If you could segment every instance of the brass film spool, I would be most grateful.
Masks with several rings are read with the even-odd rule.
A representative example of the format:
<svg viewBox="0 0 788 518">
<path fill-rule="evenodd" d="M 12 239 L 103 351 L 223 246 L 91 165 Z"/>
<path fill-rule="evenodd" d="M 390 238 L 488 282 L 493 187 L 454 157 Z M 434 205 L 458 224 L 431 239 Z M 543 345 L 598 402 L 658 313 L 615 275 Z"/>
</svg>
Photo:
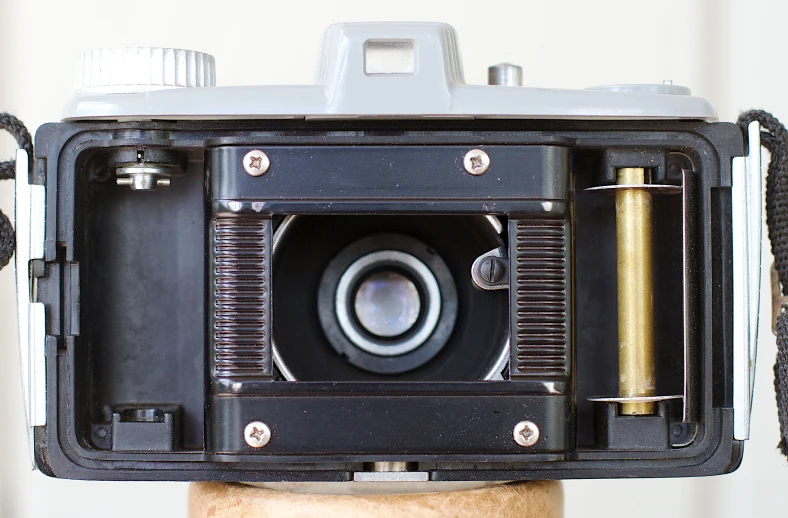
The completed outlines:
<svg viewBox="0 0 788 518">
<path fill-rule="evenodd" d="M 652 244 L 652 195 L 644 189 L 619 189 L 616 194 L 618 309 L 619 397 L 635 397 L 654 396 L 656 392 L 655 379 Z M 644 168 L 622 168 L 617 171 L 617 185 L 642 185 L 646 183 L 646 174 Z M 656 406 L 655 402 L 625 402 L 620 404 L 619 413 L 623 415 L 649 415 L 655 413 Z"/>
</svg>

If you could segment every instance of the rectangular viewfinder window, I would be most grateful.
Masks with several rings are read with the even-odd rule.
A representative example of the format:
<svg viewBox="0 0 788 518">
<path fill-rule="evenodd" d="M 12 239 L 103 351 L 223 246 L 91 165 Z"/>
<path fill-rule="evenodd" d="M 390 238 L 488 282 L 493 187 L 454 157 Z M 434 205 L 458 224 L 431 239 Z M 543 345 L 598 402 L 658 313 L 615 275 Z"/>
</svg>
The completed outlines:
<svg viewBox="0 0 788 518">
<path fill-rule="evenodd" d="M 369 75 L 388 74 L 413 74 L 415 71 L 415 46 L 412 40 L 385 41 L 381 40 L 367 40 L 364 45 L 364 58 L 365 74 Z"/>
</svg>

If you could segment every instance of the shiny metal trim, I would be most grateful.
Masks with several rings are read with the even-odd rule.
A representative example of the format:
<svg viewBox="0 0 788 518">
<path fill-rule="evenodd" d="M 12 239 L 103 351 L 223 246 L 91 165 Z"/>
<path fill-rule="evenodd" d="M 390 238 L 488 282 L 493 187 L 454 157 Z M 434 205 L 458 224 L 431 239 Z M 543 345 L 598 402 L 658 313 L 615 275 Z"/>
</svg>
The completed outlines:
<svg viewBox="0 0 788 518">
<path fill-rule="evenodd" d="M 298 380 L 281 357 L 276 344 L 274 335 L 272 333 L 271 340 L 272 357 L 275 365 L 284 379 L 288 381 L 296 381 Z M 291 215 L 284 218 L 284 220 L 279 224 L 274 232 L 272 243 L 271 260 L 272 265 L 282 237 L 287 229 L 292 223 L 296 217 Z M 272 274 L 272 286 L 273 284 L 273 272 Z"/>
<path fill-rule="evenodd" d="M 503 231 L 503 225 L 498 217 L 494 215 L 486 215 L 485 217 L 494 229 L 499 236 Z"/>
<path fill-rule="evenodd" d="M 425 471 L 391 471 L 387 472 L 381 471 L 373 471 L 369 472 L 353 472 L 353 482 L 429 482 L 429 473 Z"/>
<path fill-rule="evenodd" d="M 613 184 L 611 185 L 604 185 L 587 188 L 583 191 L 597 191 L 614 193 L 621 190 L 643 190 L 647 191 L 651 194 L 679 194 L 682 190 L 681 186 L 662 184 Z"/>
<path fill-rule="evenodd" d="M 733 266 L 733 384 L 734 440 L 745 440 L 749 438 L 758 336 L 758 314 L 760 298 L 761 246 L 762 218 L 762 186 L 760 128 L 759 122 L 751 122 L 748 127 L 748 155 L 744 157 L 735 157 L 732 161 L 731 190 Z"/>
<path fill-rule="evenodd" d="M 595 402 L 620 403 L 648 403 L 666 401 L 670 400 L 683 399 L 683 395 L 669 395 L 661 396 L 657 395 L 655 396 L 632 396 L 612 397 L 596 396 L 587 398 L 588 401 Z"/>
<path fill-rule="evenodd" d="M 26 151 L 18 149 L 16 158 L 15 213 L 16 245 L 15 256 L 18 325 L 20 357 L 27 423 L 30 430 L 32 445 L 32 427 L 46 425 L 45 323 L 45 305 L 35 301 L 35 279 L 32 275 L 30 261 L 44 258 L 45 222 L 45 187 L 41 185 L 30 185 L 29 180 L 29 158 Z"/>
<path fill-rule="evenodd" d="M 508 334 L 505 343 L 498 357 L 495 362 L 485 375 L 484 374 L 483 380 L 488 381 L 505 381 L 503 374 L 503 372 L 509 365 L 511 353 L 510 348 L 510 340 Z M 553 387 L 549 387 L 547 391 L 553 391 Z M 547 387 L 548 383 L 543 384 Z M 559 393 L 558 391 L 554 391 L 554 393 Z"/>
<path fill-rule="evenodd" d="M 689 291 L 690 273 L 689 253 L 687 236 L 688 232 L 689 204 L 687 185 L 689 171 L 682 169 L 682 183 L 681 187 L 682 197 L 682 244 L 683 280 L 682 290 L 683 342 L 683 391 L 682 422 L 688 422 L 693 404 L 691 390 L 690 351 L 690 332 L 689 313 L 690 299 L 691 295 Z"/>
</svg>

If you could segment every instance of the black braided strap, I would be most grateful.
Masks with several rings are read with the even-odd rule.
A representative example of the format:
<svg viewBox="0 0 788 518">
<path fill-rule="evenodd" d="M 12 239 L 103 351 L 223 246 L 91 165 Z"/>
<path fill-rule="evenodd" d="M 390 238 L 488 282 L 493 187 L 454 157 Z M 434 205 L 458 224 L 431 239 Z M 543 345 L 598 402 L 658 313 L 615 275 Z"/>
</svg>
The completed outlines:
<svg viewBox="0 0 788 518">
<path fill-rule="evenodd" d="M 781 452 L 788 458 L 788 437 L 785 436 L 788 429 L 788 314 L 783 314 L 778 317 L 777 326 L 777 360 L 774 368 L 775 378 L 775 388 L 777 400 L 778 413 L 781 432 L 781 439 L 779 445 Z"/>
<path fill-rule="evenodd" d="M 8 217 L 0 210 L 0 268 L 4 267 L 9 261 L 13 253 L 15 246 L 15 236 L 13 227 Z"/>
<path fill-rule="evenodd" d="M 28 152 L 32 160 L 32 141 L 31 136 L 24 124 L 17 118 L 12 115 L 5 113 L 0 113 L 0 129 L 7 131 L 14 137 L 19 147 Z M 0 180 L 5 179 L 13 179 L 15 176 L 15 161 L 14 159 L 0 162 Z"/>
<path fill-rule="evenodd" d="M 15 138 L 19 147 L 27 151 L 28 155 L 32 157 L 32 142 L 30 134 L 27 129 L 21 121 L 12 115 L 5 113 L 0 113 L 0 129 L 7 131 Z M 9 262 L 15 247 L 15 239 L 14 230 L 9 219 L 0 210 L 0 269 L 4 267 Z M 15 176 L 15 160 L 0 161 L 0 180 L 7 179 L 13 179 Z"/>
<path fill-rule="evenodd" d="M 771 154 L 766 183 L 766 210 L 768 230 L 772 251 L 780 281 L 783 286 L 788 286 L 788 132 L 783 124 L 770 113 L 760 110 L 753 110 L 741 114 L 737 123 L 746 135 L 748 124 L 757 120 L 761 126 L 761 143 Z M 782 453 L 788 458 L 788 315 L 784 314 L 779 316 L 777 324 L 777 356 L 775 368 L 775 386 L 781 435 L 779 447 Z"/>
</svg>

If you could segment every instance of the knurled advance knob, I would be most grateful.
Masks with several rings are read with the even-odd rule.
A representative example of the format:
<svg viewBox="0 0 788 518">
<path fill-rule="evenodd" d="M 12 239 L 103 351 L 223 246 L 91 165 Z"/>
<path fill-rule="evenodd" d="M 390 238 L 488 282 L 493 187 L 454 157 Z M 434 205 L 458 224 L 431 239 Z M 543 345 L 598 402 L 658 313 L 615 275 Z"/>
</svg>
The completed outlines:
<svg viewBox="0 0 788 518">
<path fill-rule="evenodd" d="M 210 87 L 215 85 L 215 59 L 207 53 L 179 49 L 148 47 L 131 47 L 90 50 L 82 53 L 78 63 L 76 82 L 77 95 L 92 95 L 126 93 L 134 93 L 173 88 Z"/>
</svg>

